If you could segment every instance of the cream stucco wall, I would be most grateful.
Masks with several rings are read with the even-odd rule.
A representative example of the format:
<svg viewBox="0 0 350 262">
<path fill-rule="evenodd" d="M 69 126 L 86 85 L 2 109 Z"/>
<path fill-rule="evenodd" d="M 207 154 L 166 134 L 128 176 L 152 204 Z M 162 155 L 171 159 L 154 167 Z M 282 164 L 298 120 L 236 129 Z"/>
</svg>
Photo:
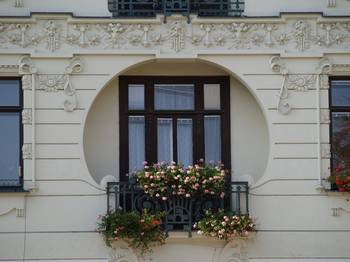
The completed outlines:
<svg viewBox="0 0 350 262">
<path fill-rule="evenodd" d="M 140 20 L 126 20 L 87 18 L 75 18 L 62 14 L 42 14 L 27 18 L 0 18 L 0 76 L 23 76 L 24 112 L 24 176 L 26 193 L 1 193 L 0 198 L 0 261 L 106 261 L 109 253 L 96 229 L 97 216 L 106 211 L 106 197 L 104 189 L 92 178 L 95 173 L 98 181 L 103 175 L 118 171 L 118 117 L 116 76 L 122 74 L 199 74 L 226 74 L 231 76 L 232 150 L 234 174 L 253 174 L 255 182 L 250 189 L 250 212 L 257 220 L 259 231 L 255 239 L 242 250 L 203 239 L 197 240 L 174 236 L 166 246 L 158 248 L 152 256 L 155 262 L 176 260 L 195 261 L 199 258 L 222 262 L 239 261 L 245 253 L 253 262 L 308 262 L 313 261 L 341 262 L 350 260 L 349 207 L 348 195 L 330 193 L 320 190 L 320 180 L 328 176 L 330 160 L 329 131 L 328 76 L 337 75 L 350 76 L 349 19 L 344 17 L 332 18 L 309 13 L 284 15 L 280 18 L 194 19 L 190 23 L 178 16 L 170 17 L 165 25 L 160 19 Z M 117 255 L 109 261 L 137 261 L 130 251 L 118 248 Z M 79 1 L 59 8 L 78 10 L 77 3 L 82 12 L 93 12 L 88 0 L 85 6 Z M 205 62 L 200 68 L 182 64 L 183 60 Z M 72 71 L 71 64 L 78 57 L 81 61 L 81 70 Z M 330 71 L 320 71 L 320 63 L 327 59 L 331 67 Z M 23 1 L 37 11 L 38 2 Z M 281 105 L 290 104 L 290 111 L 283 114 Z M 348 1 L 338 0 L 339 7 L 344 4 L 343 13 Z M 155 60 L 165 61 L 151 66 L 147 63 Z M 319 12 L 319 4 L 326 5 L 326 1 L 319 1 L 315 6 Z M 69 79 L 71 90 L 63 90 Z M 310 11 L 310 4 L 305 2 L 305 9 L 299 9 Z M 54 10 L 55 4 L 51 8 L 41 5 L 44 10 Z M 11 2 L 2 0 L 1 8 Z M 8 8 L 9 13 L 23 9 Z M 320 78 L 324 79 L 319 86 L 315 80 Z M 339 210 L 339 216 L 334 216 L 333 209 Z M 295 78 L 303 84 L 296 87 Z M 288 92 L 287 96 L 280 96 L 281 91 Z M 299 6 L 292 7 L 287 10 L 298 10 Z M 31 110 L 35 111 L 35 121 Z"/>
</svg>

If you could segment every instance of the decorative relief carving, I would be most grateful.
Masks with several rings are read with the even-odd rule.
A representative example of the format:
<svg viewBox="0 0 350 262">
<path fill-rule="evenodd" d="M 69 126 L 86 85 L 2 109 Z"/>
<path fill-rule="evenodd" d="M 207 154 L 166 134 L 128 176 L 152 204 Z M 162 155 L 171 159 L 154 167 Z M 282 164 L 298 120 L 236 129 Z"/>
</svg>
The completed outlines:
<svg viewBox="0 0 350 262">
<path fill-rule="evenodd" d="M 31 159 L 32 157 L 32 145 L 30 144 L 23 144 L 22 149 L 22 158 L 25 159 Z"/>
<path fill-rule="evenodd" d="M 22 114 L 22 123 L 25 124 L 31 124 L 32 122 L 32 109 L 23 109 Z"/>
<path fill-rule="evenodd" d="M 25 90 L 31 90 L 32 88 L 32 79 L 31 75 L 23 75 L 22 78 L 22 89 Z"/>
<path fill-rule="evenodd" d="M 270 59 L 270 66 L 273 72 L 280 73 L 283 77 L 283 82 L 280 90 L 278 95 L 277 110 L 282 114 L 287 115 L 291 111 L 291 107 L 288 101 L 288 96 L 289 96 L 288 92 L 287 81 L 288 75 L 288 71 L 286 67 L 279 57 L 275 56 Z"/>
<path fill-rule="evenodd" d="M 289 92 L 291 90 L 298 92 L 306 92 L 311 89 L 329 89 L 329 79 L 328 75 L 332 70 L 334 66 L 326 57 L 320 60 L 316 70 L 315 74 L 290 74 L 284 63 L 280 60 L 282 59 L 278 56 L 274 56 L 269 60 L 270 66 L 272 71 L 281 74 L 283 77 L 283 82 L 281 86 L 280 90 L 278 94 L 277 109 L 280 113 L 285 115 L 289 114 L 292 108 L 288 100 Z"/>
<path fill-rule="evenodd" d="M 45 28 L 46 42 L 47 43 L 46 47 L 49 51 L 53 52 L 57 50 L 58 49 L 60 44 L 60 41 L 59 36 L 60 38 L 59 30 L 59 26 L 53 21 L 48 21 L 46 24 Z"/>
<path fill-rule="evenodd" d="M 192 52 L 196 48 L 220 51 L 240 50 L 242 51 L 251 49 L 266 50 L 273 49 L 275 54 L 277 48 L 282 52 L 296 52 L 315 51 L 321 52 L 325 48 L 334 48 L 337 53 L 341 49 L 349 50 L 350 44 L 350 20 L 345 18 L 339 19 L 327 18 L 316 18 L 305 15 L 305 19 L 296 19 L 289 15 L 284 21 L 278 20 L 274 21 L 252 20 L 242 18 L 238 23 L 236 19 L 229 19 L 218 22 L 211 22 L 214 20 L 193 19 L 191 23 L 187 23 L 186 18 L 174 15 L 167 18 L 168 23 L 163 23 L 159 20 L 145 20 L 145 23 L 138 23 L 113 20 L 113 22 L 100 20 L 95 22 L 73 18 L 68 21 L 64 16 L 51 20 L 36 18 L 29 20 L 19 19 L 14 22 L 0 22 L 0 49 L 28 48 L 43 52 L 55 52 L 62 49 L 66 51 L 76 47 L 88 50 L 103 50 L 108 49 L 135 50 L 136 46 L 142 50 L 146 48 L 153 49 L 158 52 Z"/>
<path fill-rule="evenodd" d="M 13 73 L 18 72 L 18 70 L 19 66 L 17 65 L 10 65 L 0 64 L 0 73 Z"/>
<path fill-rule="evenodd" d="M 77 57 L 71 59 L 68 66 L 66 67 L 65 72 L 66 81 L 63 89 L 66 97 L 63 103 L 64 109 L 67 112 L 72 112 L 76 108 L 78 103 L 77 98 L 76 91 L 71 82 L 70 75 L 73 74 L 80 73 L 82 70 L 83 65 L 81 59 Z"/>
<path fill-rule="evenodd" d="M 314 87 L 316 79 L 316 76 L 314 75 L 288 75 L 287 80 L 287 89 L 291 89 L 300 92 L 305 92 Z"/>
<path fill-rule="evenodd" d="M 84 48 L 96 46 L 101 42 L 101 35 L 94 33 L 89 32 L 88 28 L 89 29 L 90 25 L 84 24 L 74 24 L 73 27 L 73 31 L 74 29 L 75 33 L 70 33 L 66 38 L 66 42 L 71 45 L 77 45 L 80 47 Z"/>
<path fill-rule="evenodd" d="M 39 75 L 39 85 L 38 90 L 43 90 L 47 92 L 56 92 L 60 90 L 64 90 L 67 80 L 67 76 L 65 75 Z"/>
</svg>

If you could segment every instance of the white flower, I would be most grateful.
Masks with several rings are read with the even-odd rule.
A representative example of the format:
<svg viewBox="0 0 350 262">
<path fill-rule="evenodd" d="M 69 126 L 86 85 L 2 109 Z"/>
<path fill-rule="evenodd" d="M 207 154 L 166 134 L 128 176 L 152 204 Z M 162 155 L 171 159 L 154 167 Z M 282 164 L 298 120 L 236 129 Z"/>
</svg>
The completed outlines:
<svg viewBox="0 0 350 262">
<path fill-rule="evenodd" d="M 199 230 L 198 229 L 197 234 L 202 235 L 203 233 L 203 231 Z"/>
</svg>

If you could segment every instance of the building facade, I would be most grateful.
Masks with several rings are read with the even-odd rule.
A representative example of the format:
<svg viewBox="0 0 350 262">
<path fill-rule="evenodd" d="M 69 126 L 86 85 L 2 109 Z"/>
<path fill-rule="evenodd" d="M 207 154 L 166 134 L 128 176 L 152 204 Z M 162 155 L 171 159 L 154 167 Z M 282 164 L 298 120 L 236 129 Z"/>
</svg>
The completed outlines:
<svg viewBox="0 0 350 262">
<path fill-rule="evenodd" d="M 66 1 L 2 0 L 0 4 L 0 171 L 0 261 L 114 261 L 202 261 L 239 262 L 350 261 L 349 193 L 336 192 L 326 181 L 332 167 L 347 160 L 347 128 L 350 106 L 350 0 L 293 0 L 206 1 L 207 5 L 186 1 L 168 1 L 169 5 L 143 2 L 141 8 L 127 1 L 85 0 Z M 117 243 L 114 249 L 107 248 L 96 228 L 97 217 L 106 212 L 107 201 L 106 182 L 126 180 L 127 174 L 140 167 L 142 161 L 175 161 L 190 164 L 199 159 L 222 161 L 231 171 L 231 180 L 249 183 L 249 213 L 256 218 L 258 231 L 252 239 L 226 243 L 202 237 L 194 233 L 190 239 L 186 232 L 171 232 L 166 244 L 145 257 L 138 256 L 132 249 Z"/>
</svg>

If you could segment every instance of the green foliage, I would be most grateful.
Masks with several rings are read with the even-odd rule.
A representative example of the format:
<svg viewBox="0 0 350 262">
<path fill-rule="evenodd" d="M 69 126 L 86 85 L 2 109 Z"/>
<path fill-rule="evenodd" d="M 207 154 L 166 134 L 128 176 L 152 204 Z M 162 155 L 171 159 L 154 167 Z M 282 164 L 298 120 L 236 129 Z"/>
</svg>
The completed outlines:
<svg viewBox="0 0 350 262">
<path fill-rule="evenodd" d="M 112 212 L 109 214 L 100 217 L 100 221 L 98 224 L 98 229 L 104 236 L 107 245 L 111 246 L 111 241 L 121 239 L 125 241 L 134 248 L 140 250 L 142 254 L 152 251 L 150 244 L 155 242 L 156 243 L 163 244 L 167 236 L 161 227 L 162 219 L 161 221 L 162 213 L 152 214 L 145 209 L 141 214 L 136 212 Z"/>
<path fill-rule="evenodd" d="M 346 165 L 342 163 L 338 165 L 333 169 L 331 176 L 328 177 L 328 181 L 329 181 L 337 186 L 338 191 L 343 192 L 350 192 L 350 169 L 346 167 Z"/>
<path fill-rule="evenodd" d="M 202 234 L 206 236 L 213 237 L 224 240 L 230 240 L 238 236 L 243 236 L 245 237 L 249 235 L 249 232 L 255 231 L 255 224 L 252 218 L 248 215 L 244 215 L 238 216 L 227 213 L 223 210 L 219 210 L 219 212 L 213 213 L 209 211 L 206 211 L 205 215 L 194 227 L 198 229 L 197 233 Z"/>
</svg>

